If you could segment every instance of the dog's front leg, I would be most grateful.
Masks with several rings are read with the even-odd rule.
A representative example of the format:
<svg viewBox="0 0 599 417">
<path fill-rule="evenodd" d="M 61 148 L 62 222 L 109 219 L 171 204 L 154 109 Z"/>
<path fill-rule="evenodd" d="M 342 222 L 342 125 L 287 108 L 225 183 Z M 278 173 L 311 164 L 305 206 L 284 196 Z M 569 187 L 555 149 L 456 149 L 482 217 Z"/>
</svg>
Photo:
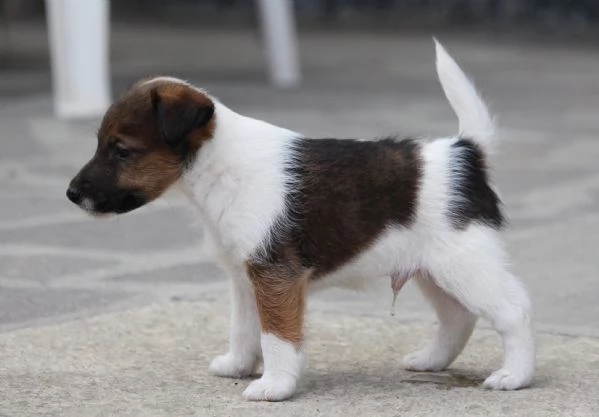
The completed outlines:
<svg viewBox="0 0 599 417">
<path fill-rule="evenodd" d="M 264 364 L 264 372 L 261 378 L 252 382 L 244 392 L 244 397 L 248 400 L 258 400 L 279 401 L 287 399 L 295 393 L 303 366 L 304 359 L 303 348 L 303 320 L 305 305 L 306 288 L 309 277 L 309 271 L 302 271 L 286 265 L 256 265 L 248 264 L 248 272 L 253 285 L 262 330 L 261 337 L 261 345 Z"/>
<path fill-rule="evenodd" d="M 238 378 L 248 376 L 254 372 L 260 355 L 260 323 L 252 285 L 246 275 L 237 273 L 231 278 L 231 300 L 232 304 L 229 345 L 229 350 L 226 354 L 217 356 L 210 364 L 210 372 L 215 375 L 223 377 Z"/>
</svg>

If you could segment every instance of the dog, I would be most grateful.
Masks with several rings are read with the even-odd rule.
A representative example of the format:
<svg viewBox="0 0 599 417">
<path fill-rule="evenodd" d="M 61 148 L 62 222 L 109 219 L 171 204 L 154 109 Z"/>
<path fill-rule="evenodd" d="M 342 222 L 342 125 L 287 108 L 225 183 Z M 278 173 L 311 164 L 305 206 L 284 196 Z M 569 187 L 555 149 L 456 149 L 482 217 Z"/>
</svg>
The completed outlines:
<svg viewBox="0 0 599 417">
<path fill-rule="evenodd" d="M 93 215 L 126 213 L 147 204 L 172 187 L 184 192 L 217 248 L 232 283 L 232 309 L 229 351 L 213 360 L 209 368 L 214 375 L 235 378 L 250 376 L 262 359 L 264 367 L 263 376 L 251 382 L 242 395 L 248 400 L 280 401 L 294 396 L 304 363 L 304 313 L 307 293 L 322 287 L 351 285 L 378 277 L 391 277 L 394 291 L 412 277 L 438 314 L 439 328 L 433 341 L 425 348 L 404 357 L 403 366 L 412 371 L 438 371 L 447 368 L 463 350 L 479 316 L 488 320 L 503 339 L 504 359 L 502 367 L 484 380 L 484 388 L 513 391 L 531 384 L 535 365 L 534 339 L 531 324 L 531 303 L 523 284 L 506 268 L 507 256 L 499 233 L 505 224 L 501 201 L 490 182 L 488 163 L 496 143 L 495 125 L 485 104 L 458 65 L 435 39 L 437 73 L 445 94 L 459 120 L 459 135 L 427 140 L 385 138 L 373 140 L 316 139 L 236 113 L 208 93 L 176 78 L 160 77 L 140 80 L 109 107 L 100 125 L 96 153 L 74 178 L 67 189 L 68 199 Z"/>
</svg>

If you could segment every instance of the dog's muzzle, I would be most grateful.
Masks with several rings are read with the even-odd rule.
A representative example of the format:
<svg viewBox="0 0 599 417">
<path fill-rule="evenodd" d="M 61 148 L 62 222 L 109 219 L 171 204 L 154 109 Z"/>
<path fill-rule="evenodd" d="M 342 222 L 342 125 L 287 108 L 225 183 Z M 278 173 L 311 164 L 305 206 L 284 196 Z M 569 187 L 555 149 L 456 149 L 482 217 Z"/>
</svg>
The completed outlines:
<svg viewBox="0 0 599 417">
<path fill-rule="evenodd" d="M 82 209 L 93 214 L 106 214 L 110 213 L 119 214 L 128 212 L 140 207 L 147 202 L 141 193 L 130 190 L 121 190 L 107 191 L 94 187 L 90 182 L 80 182 L 74 179 L 69 186 L 66 192 L 67 198 Z"/>
</svg>

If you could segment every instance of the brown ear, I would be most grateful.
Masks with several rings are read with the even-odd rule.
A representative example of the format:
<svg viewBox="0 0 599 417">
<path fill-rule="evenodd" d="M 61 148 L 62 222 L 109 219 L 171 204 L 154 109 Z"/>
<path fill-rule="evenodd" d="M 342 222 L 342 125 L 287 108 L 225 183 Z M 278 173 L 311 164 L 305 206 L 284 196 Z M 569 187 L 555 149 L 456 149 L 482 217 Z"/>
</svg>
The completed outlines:
<svg viewBox="0 0 599 417">
<path fill-rule="evenodd" d="M 207 96 L 196 90 L 186 85 L 164 85 L 152 89 L 151 93 L 152 107 L 160 130 L 164 139 L 168 145 L 174 148 L 179 146 L 193 131 L 207 127 L 213 116 L 214 112 L 214 104 Z"/>
</svg>

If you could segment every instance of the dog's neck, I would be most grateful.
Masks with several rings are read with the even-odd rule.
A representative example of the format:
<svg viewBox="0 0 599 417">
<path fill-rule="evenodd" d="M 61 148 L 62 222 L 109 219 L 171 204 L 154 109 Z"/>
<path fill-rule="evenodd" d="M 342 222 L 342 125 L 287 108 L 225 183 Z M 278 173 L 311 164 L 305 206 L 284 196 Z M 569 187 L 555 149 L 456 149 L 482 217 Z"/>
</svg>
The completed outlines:
<svg viewBox="0 0 599 417">
<path fill-rule="evenodd" d="M 267 233 L 272 222 L 283 209 L 286 189 L 286 167 L 289 162 L 293 140 L 301 136 L 297 133 L 236 113 L 216 100 L 215 105 L 216 125 L 213 138 L 209 140 L 203 145 L 191 167 L 184 175 L 180 182 L 183 191 L 198 210 L 204 223 L 224 246 L 241 251 L 245 257 L 250 248 L 255 248 Z"/>
</svg>

